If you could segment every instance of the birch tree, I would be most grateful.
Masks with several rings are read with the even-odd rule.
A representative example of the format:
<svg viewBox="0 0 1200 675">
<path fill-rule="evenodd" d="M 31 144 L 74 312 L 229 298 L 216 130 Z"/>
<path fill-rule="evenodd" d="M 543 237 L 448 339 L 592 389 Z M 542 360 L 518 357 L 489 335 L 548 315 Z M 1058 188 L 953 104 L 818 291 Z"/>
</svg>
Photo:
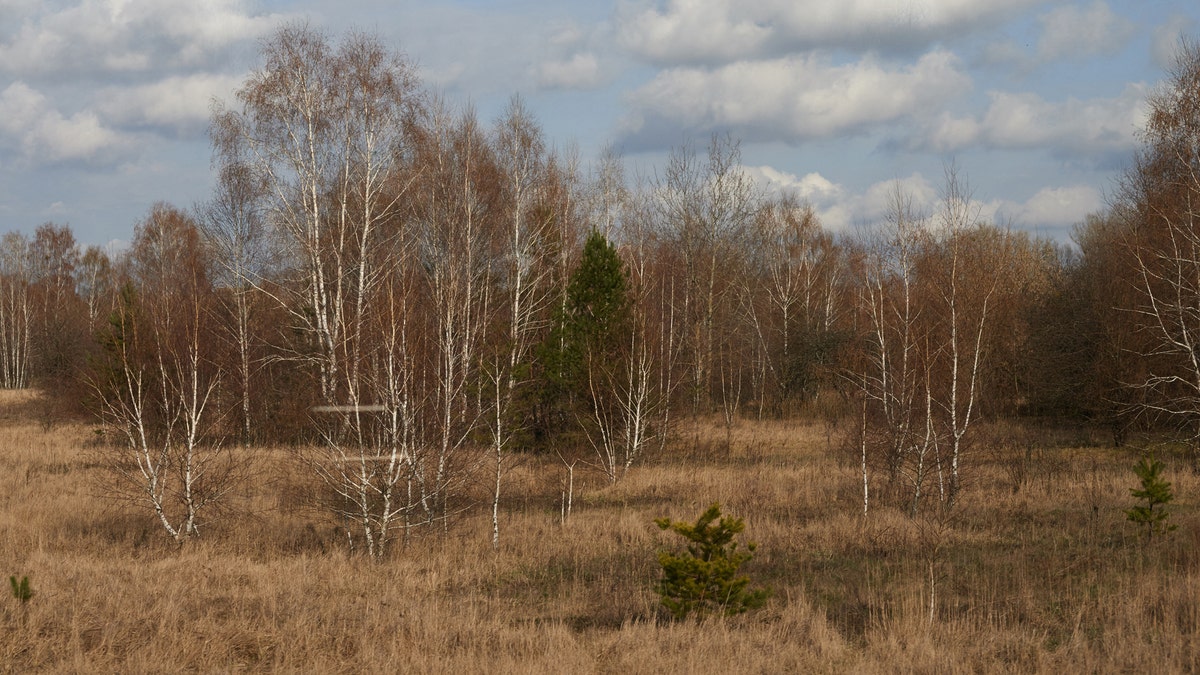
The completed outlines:
<svg viewBox="0 0 1200 675">
<path fill-rule="evenodd" d="M 505 222 L 503 243 L 499 253 L 499 278 L 494 280 L 500 295 L 497 322 L 504 333 L 485 367 L 493 398 L 488 416 L 489 432 L 495 457 L 495 469 L 492 508 L 492 546 L 499 547 L 499 510 L 506 455 L 516 435 L 523 431 L 523 424 L 513 416 L 513 405 L 519 389 L 530 381 L 532 352 L 548 324 L 548 313 L 554 302 L 552 251 L 561 243 L 555 241 L 554 220 L 565 217 L 548 206 L 545 193 L 550 170 L 540 128 L 519 98 L 514 97 L 494 130 L 492 144 L 497 166 Z"/>
<path fill-rule="evenodd" d="M 900 477 L 907 490 L 907 510 L 915 517 L 931 491 L 927 484 L 936 480 L 934 495 L 947 506 L 953 505 L 962 487 L 962 468 L 971 430 L 978 419 L 981 382 L 987 370 L 994 303 L 1000 290 L 1002 272 L 1012 259 L 1006 231 L 979 223 L 973 202 L 954 169 L 950 167 L 939 208 L 931 219 L 915 210 L 911 196 L 896 188 L 886 224 L 866 240 L 858 254 L 861 349 L 854 379 L 860 395 L 861 423 L 857 438 L 863 481 L 863 509 L 869 509 L 871 466 L 883 465 L 892 488 Z"/>
<path fill-rule="evenodd" d="M 841 311 L 840 289 L 843 281 L 839 253 L 830 235 L 823 231 L 810 205 L 786 196 L 766 203 L 755 218 L 755 240 L 759 258 L 757 275 L 747 281 L 755 285 L 748 307 L 752 326 L 762 354 L 760 380 L 773 380 L 781 397 L 810 396 L 817 394 L 817 369 L 830 360 L 835 326 Z M 760 395 L 765 399 L 765 386 Z"/>
<path fill-rule="evenodd" d="M 100 406 L 100 414 L 120 438 L 105 462 L 116 479 L 116 493 L 149 510 L 168 536 L 178 543 L 199 536 L 208 511 L 236 485 L 240 463 L 233 459 L 220 441 L 220 414 L 215 397 L 222 376 L 207 328 L 212 297 L 199 237 L 193 222 L 178 210 L 159 203 L 137 228 L 132 249 L 132 280 L 123 289 L 103 340 L 104 358 L 89 380 Z"/>
<path fill-rule="evenodd" d="M 662 222 L 679 250 L 682 259 L 680 324 L 690 363 L 694 414 L 717 399 L 719 385 L 716 362 L 718 320 L 732 315 L 731 301 L 738 282 L 733 278 L 749 223 L 758 202 L 751 182 L 740 166 L 741 155 L 739 144 L 729 137 L 714 136 L 708 148 L 706 161 L 702 161 L 690 145 L 677 148 L 671 153 L 662 177 L 653 187 L 660 204 Z"/>
<path fill-rule="evenodd" d="M 406 156 L 422 103 L 413 66 L 369 35 L 352 32 L 335 45 L 317 31 L 295 24 L 283 27 L 262 44 L 263 64 L 236 94 L 242 109 L 215 111 L 214 138 L 220 155 L 242 160 L 266 195 L 266 213 L 277 243 L 285 248 L 290 277 L 277 287 L 284 295 L 278 299 L 291 315 L 297 330 L 309 338 L 309 349 L 297 349 L 291 357 L 312 367 L 328 423 L 320 425 L 326 451 L 313 465 L 340 500 L 330 508 L 353 525 L 348 531 L 352 542 L 359 538 L 370 555 L 383 555 L 395 514 L 378 511 L 376 473 L 371 467 L 381 451 L 368 429 L 375 405 L 369 380 L 375 336 L 367 334 L 374 299 L 382 285 L 397 229 L 393 227 L 412 181 Z"/>
<path fill-rule="evenodd" d="M 243 445 L 249 446 L 253 437 L 252 399 L 254 394 L 252 382 L 257 366 L 253 357 L 259 338 L 252 330 L 255 306 L 261 294 L 254 289 L 262 284 L 268 253 L 262 209 L 263 185 L 251 168 L 234 157 L 223 157 L 221 162 L 215 194 L 208 202 L 200 207 L 200 228 L 216 262 L 215 279 L 226 290 L 229 320 L 224 328 L 236 351 L 234 375 L 237 381 L 240 410 L 240 434 Z M 234 151 L 235 147 L 221 148 L 227 152 Z"/>
<path fill-rule="evenodd" d="M 65 225 L 45 223 L 37 228 L 29 245 L 31 284 L 30 292 L 33 300 L 34 336 L 34 365 L 37 377 L 50 381 L 69 379 L 79 359 L 84 331 L 82 309 L 75 293 L 75 274 L 80 258 L 79 249 L 71 229 Z"/>
<path fill-rule="evenodd" d="M 30 376 L 33 322 L 30 292 L 30 270 L 28 248 L 28 240 L 18 232 L 9 232 L 0 241 L 0 385 L 7 389 L 19 389 L 28 386 Z"/>
<path fill-rule="evenodd" d="M 1008 237 L 1002 230 L 981 228 L 968 188 L 954 167 L 948 167 L 937 219 L 943 240 L 931 271 L 944 325 L 940 339 L 942 346 L 938 356 L 948 362 L 938 377 L 948 379 L 948 385 L 941 388 L 938 405 L 944 413 L 947 426 L 950 456 L 949 481 L 944 496 L 951 505 L 961 489 L 960 469 L 968 433 L 978 414 L 978 398 L 987 342 L 987 331 L 991 329 L 993 303 L 1001 282 L 1001 271 L 1010 257 Z"/>
<path fill-rule="evenodd" d="M 1137 348 L 1148 371 L 1142 378 L 1128 383 L 1140 391 L 1140 411 L 1170 419 L 1184 429 L 1195 445 L 1200 436 L 1200 103 L 1200 43 L 1182 39 L 1166 81 L 1151 96 L 1144 146 L 1133 169 L 1127 174 L 1119 203 L 1113 214 L 1119 222 L 1132 269 L 1132 281 L 1138 295 L 1131 305 L 1122 308 L 1134 316 L 1141 335 Z M 1194 458 L 1200 458 L 1200 451 L 1193 451 Z"/>
<path fill-rule="evenodd" d="M 433 466 L 431 488 L 436 506 L 427 513 L 430 523 L 437 519 L 448 528 L 451 492 L 468 467 L 466 456 L 472 436 L 481 426 L 483 388 L 479 388 L 487 314 L 492 244 L 489 226 L 496 184 L 490 168 L 488 143 L 472 110 L 459 115 L 440 102 L 432 106 L 429 124 L 420 143 L 421 178 L 414 196 L 416 255 L 423 269 L 427 296 L 431 385 L 427 394 L 430 401 L 429 441 Z"/>
<path fill-rule="evenodd" d="M 851 377 L 858 390 L 862 424 L 859 440 L 864 513 L 870 506 L 870 477 L 875 466 L 883 465 L 890 486 L 894 486 L 914 457 L 918 458 L 913 488 L 918 493 L 923 477 L 923 460 L 930 443 L 935 440 L 927 418 L 932 410 L 921 389 L 926 379 L 920 351 L 924 338 L 920 324 L 922 310 L 917 297 L 916 263 L 921 247 L 927 238 L 923 217 L 916 209 L 911 196 L 897 185 L 891 195 L 891 203 L 885 223 L 879 231 L 867 234 L 858 255 L 859 278 L 857 302 L 860 318 L 862 352 Z"/>
<path fill-rule="evenodd" d="M 76 292 L 86 306 L 88 327 L 93 331 L 99 328 L 102 319 L 107 318 L 108 312 L 112 309 L 117 287 L 115 282 L 116 274 L 111 257 L 99 246 L 91 245 L 85 249 L 76 272 Z"/>
</svg>

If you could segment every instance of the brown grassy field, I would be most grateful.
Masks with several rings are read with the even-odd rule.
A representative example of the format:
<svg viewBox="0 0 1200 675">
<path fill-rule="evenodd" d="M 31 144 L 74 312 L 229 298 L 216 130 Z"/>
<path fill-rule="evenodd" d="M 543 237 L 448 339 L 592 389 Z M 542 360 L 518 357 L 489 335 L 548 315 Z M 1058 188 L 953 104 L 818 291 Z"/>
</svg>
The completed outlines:
<svg viewBox="0 0 1200 675">
<path fill-rule="evenodd" d="M 288 460 L 288 450 L 257 450 L 261 480 L 231 503 L 228 514 L 183 548 L 172 545 L 147 515 L 104 498 L 102 472 L 93 461 L 94 429 L 83 422 L 44 424 L 33 394 L 3 393 L 0 397 L 0 575 L 29 575 L 36 595 L 26 604 L 0 597 L 3 642 L 0 659 L 6 672 L 302 671 L 307 672 L 1184 672 L 1200 670 L 1200 522 L 1196 507 L 1200 479 L 1162 448 L 1178 496 L 1171 518 L 1178 530 L 1148 545 L 1125 519 L 1137 450 L 1082 446 L 1069 434 L 1025 434 L 1026 441 L 977 448 L 964 498 L 951 514 L 913 519 L 886 507 L 861 517 L 855 468 L 839 460 L 823 427 L 796 422 L 741 422 L 726 449 L 723 429 L 684 428 L 663 457 L 654 457 L 613 487 L 592 476 L 578 479 L 574 514 L 567 524 L 560 523 L 560 464 L 528 457 L 509 474 L 499 553 L 491 550 L 485 479 L 476 487 L 480 506 L 461 515 L 449 532 L 419 536 L 380 563 L 349 554 L 335 527 L 295 498 L 309 479 Z M 747 572 L 774 590 L 767 607 L 737 618 L 671 622 L 658 609 L 656 552 L 675 543 L 651 523 L 656 516 L 690 520 L 715 500 L 747 522 L 747 535 L 760 546 Z"/>
</svg>

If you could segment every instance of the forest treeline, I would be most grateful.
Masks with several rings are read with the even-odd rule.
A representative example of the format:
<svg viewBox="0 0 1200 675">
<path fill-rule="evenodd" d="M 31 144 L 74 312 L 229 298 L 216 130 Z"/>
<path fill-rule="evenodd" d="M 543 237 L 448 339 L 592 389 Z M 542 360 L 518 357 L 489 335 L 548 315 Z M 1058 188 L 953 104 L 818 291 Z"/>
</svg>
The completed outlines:
<svg viewBox="0 0 1200 675">
<path fill-rule="evenodd" d="M 646 454 L 663 451 L 674 423 L 690 416 L 716 416 L 730 428 L 741 417 L 836 416 L 862 477 L 862 509 L 884 502 L 917 512 L 925 500 L 954 501 L 980 420 L 1043 419 L 1105 425 L 1120 438 L 1131 429 L 1157 429 L 1195 438 L 1200 407 L 1200 172 L 1200 50 L 1185 40 L 1176 67 L 1153 96 L 1143 145 L 1114 191 L 1110 207 L 1077 225 L 1070 246 L 982 220 L 964 175 L 950 165 L 936 207 L 924 212 L 897 186 L 884 221 L 843 234 L 824 229 L 810 204 L 789 195 L 763 194 L 742 170 L 737 140 L 715 135 L 704 148 L 684 144 L 651 176 L 629 177 L 615 152 L 586 167 L 554 147 L 519 97 L 493 122 L 423 89 L 411 63 L 369 34 L 334 38 L 291 24 L 263 42 L 260 64 L 231 101 L 215 108 L 211 128 L 216 183 L 210 200 L 189 209 L 158 203 L 136 224 L 130 249 L 115 255 L 77 244 L 68 226 L 46 223 L 29 236 L 10 232 L 0 246 L 0 385 L 44 387 L 64 406 L 96 414 L 110 432 L 114 471 L 177 540 L 198 534 L 202 511 L 239 471 L 241 447 L 272 443 L 301 446 L 324 487 L 318 497 L 364 551 L 381 554 L 400 531 L 446 524 L 464 505 L 456 497 L 465 478 L 494 480 L 493 539 L 498 541 L 503 478 L 515 452 L 547 452 L 616 481 Z"/>
</svg>

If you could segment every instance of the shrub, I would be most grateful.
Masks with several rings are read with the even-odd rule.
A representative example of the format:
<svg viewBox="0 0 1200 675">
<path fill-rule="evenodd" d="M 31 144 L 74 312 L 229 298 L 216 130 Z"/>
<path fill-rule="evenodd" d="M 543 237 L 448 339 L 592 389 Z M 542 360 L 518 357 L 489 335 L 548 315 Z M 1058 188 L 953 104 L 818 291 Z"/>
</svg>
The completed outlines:
<svg viewBox="0 0 1200 675">
<path fill-rule="evenodd" d="M 732 539 L 746 528 L 742 519 L 721 516 L 720 503 L 713 503 L 695 523 L 673 522 L 667 518 L 654 520 L 661 529 L 674 531 L 689 541 L 686 553 L 678 555 L 670 552 L 660 552 L 659 561 L 663 569 L 663 576 L 656 587 L 663 605 L 676 620 L 684 618 L 694 612 L 701 617 L 718 610 L 726 615 L 734 615 L 762 606 L 769 595 L 769 589 L 748 590 L 750 577 L 739 574 L 740 566 L 752 559 L 756 545 L 749 542 L 743 552 Z"/>
<path fill-rule="evenodd" d="M 1170 482 L 1163 480 L 1161 475 L 1164 465 L 1153 457 L 1143 457 L 1133 468 L 1141 482 L 1141 489 L 1130 489 L 1131 495 L 1144 502 L 1126 511 L 1128 520 L 1146 526 L 1147 537 L 1173 530 L 1175 526 L 1166 524 L 1169 513 L 1164 507 L 1175 498 Z"/>
<path fill-rule="evenodd" d="M 29 577 L 24 575 L 19 582 L 16 576 L 10 576 L 10 584 L 13 597 L 23 604 L 29 601 L 34 594 L 30 584 Z"/>
</svg>

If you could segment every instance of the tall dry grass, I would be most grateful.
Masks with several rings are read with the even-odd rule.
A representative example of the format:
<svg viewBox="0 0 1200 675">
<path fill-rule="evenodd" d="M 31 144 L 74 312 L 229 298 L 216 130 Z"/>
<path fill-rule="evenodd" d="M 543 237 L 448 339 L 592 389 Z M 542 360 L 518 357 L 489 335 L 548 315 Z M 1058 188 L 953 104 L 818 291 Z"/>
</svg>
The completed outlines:
<svg viewBox="0 0 1200 675">
<path fill-rule="evenodd" d="M 350 554 L 335 525 L 304 506 L 311 479 L 284 449 L 256 449 L 256 477 L 200 539 L 177 548 L 145 514 L 104 498 L 104 470 L 92 461 L 96 433 L 85 422 L 63 422 L 49 430 L 37 417 L 39 402 L 31 393 L 2 393 L 0 397 L 0 574 L 29 575 L 36 594 L 25 606 L 10 597 L 0 598 L 1 663 L 7 672 L 303 671 L 308 672 L 1072 672 L 1200 670 L 1200 523 L 1195 506 L 1200 481 L 1169 448 L 1160 448 L 1179 496 L 1172 518 L 1179 530 L 1149 545 L 1125 519 L 1136 449 L 1037 446 L 1037 435 L 1016 443 L 1001 429 L 974 452 L 965 498 L 949 513 L 932 508 L 916 520 L 888 507 L 861 517 L 856 468 L 840 459 L 835 438 L 824 427 L 780 422 L 741 422 L 728 438 L 719 424 L 683 429 L 667 450 L 610 487 L 595 474 L 579 473 L 574 511 L 566 524 L 561 523 L 561 464 L 530 456 L 508 474 L 499 552 L 491 550 L 485 481 L 474 487 L 480 506 L 460 515 L 449 532 L 416 535 L 381 563 Z M 656 516 L 690 519 L 715 500 L 747 521 L 747 534 L 760 545 L 748 571 L 775 592 L 766 609 L 733 619 L 670 623 L 657 608 L 655 552 L 674 543 L 651 523 Z"/>
</svg>

